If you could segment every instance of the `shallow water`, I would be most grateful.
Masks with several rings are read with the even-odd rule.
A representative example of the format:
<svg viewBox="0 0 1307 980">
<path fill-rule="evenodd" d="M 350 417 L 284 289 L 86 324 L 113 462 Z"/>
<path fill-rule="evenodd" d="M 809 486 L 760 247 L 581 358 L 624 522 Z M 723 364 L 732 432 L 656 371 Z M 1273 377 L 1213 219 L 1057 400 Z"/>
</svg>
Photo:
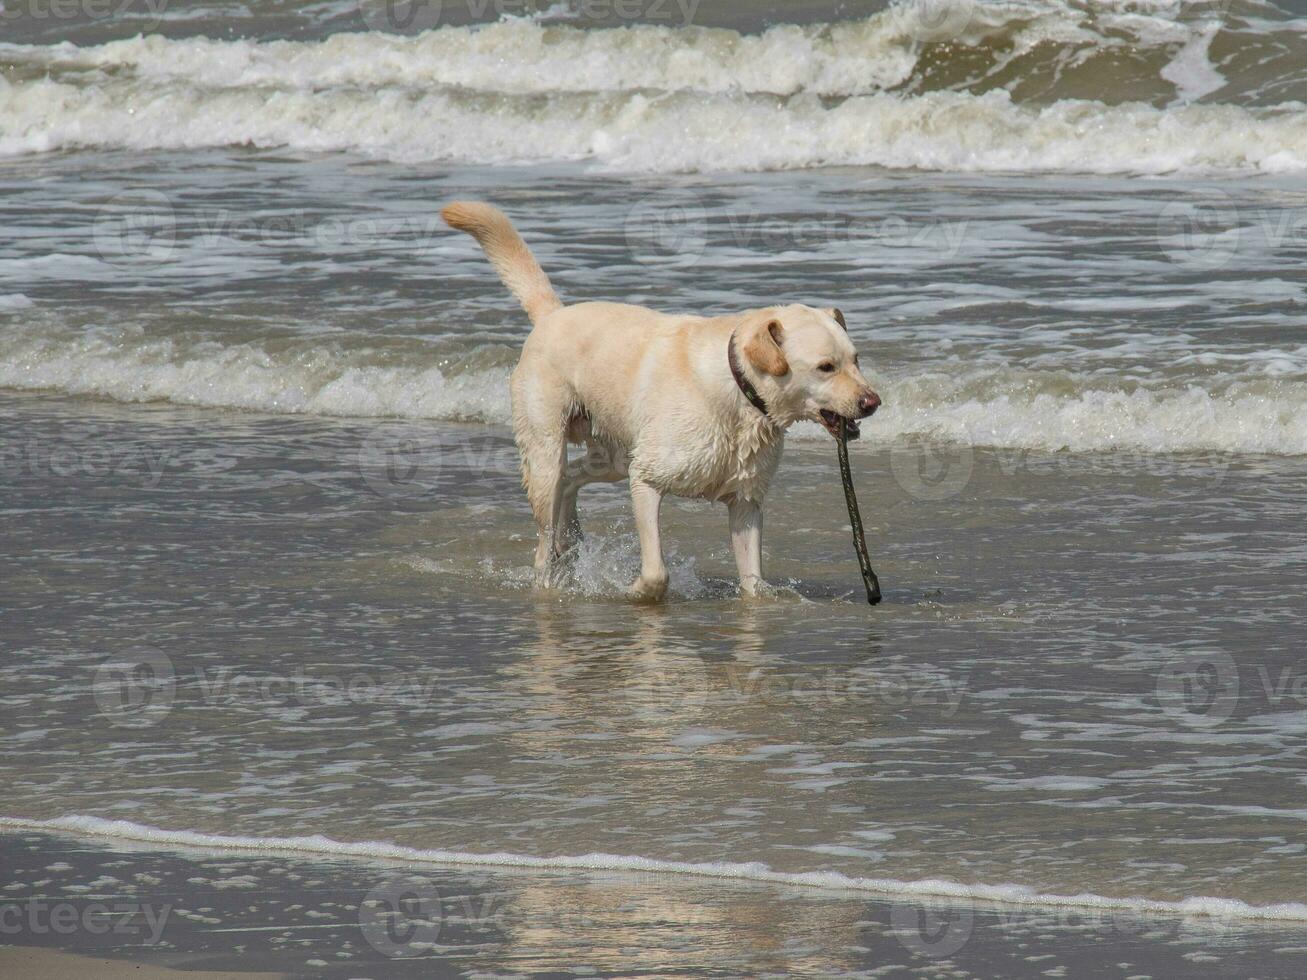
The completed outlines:
<svg viewBox="0 0 1307 980">
<path fill-rule="evenodd" d="M 901 10 L 844 26 L 761 35 L 727 4 L 704 8 L 736 33 L 676 37 L 745 52 L 722 76 L 659 73 L 661 33 L 569 32 L 537 16 L 473 36 L 455 25 L 414 37 L 337 30 L 349 11 L 246 8 L 164 18 L 163 36 L 132 40 L 129 19 L 67 30 L 85 48 L 55 47 L 40 24 L 5 53 L 0 142 L 0 443 L 4 498 L 0 755 L 8 828 L 128 836 L 165 848 L 299 841 L 304 861 L 395 859 L 428 867 L 500 852 L 529 890 L 604 875 L 686 909 L 712 897 L 763 919 L 826 890 L 1154 915 L 1207 926 L 1161 931 L 1143 944 L 1163 972 L 1221 946 L 1298 948 L 1307 914 L 1301 747 L 1307 700 L 1298 639 L 1307 566 L 1301 532 L 1307 424 L 1302 151 L 1293 72 L 1249 53 L 1292 55 L 1302 25 L 1268 8 L 1237 6 L 1212 37 L 1191 8 L 1095 20 L 1079 6 L 1037 4 L 962 42 L 975 74 L 902 41 Z M 638 562 L 624 487 L 589 487 L 581 499 L 587 538 L 565 589 L 536 591 L 528 569 L 535 539 L 509 432 L 506 382 L 527 324 L 472 243 L 439 225 L 441 202 L 489 198 L 510 212 L 565 300 L 616 299 L 700 312 L 792 300 L 841 307 L 884 404 L 852 452 L 868 537 L 887 600 L 873 611 L 862 602 L 831 440 L 813 424 L 796 426 L 767 508 L 764 600 L 737 598 L 722 508 L 682 501 L 664 507 L 673 594 L 659 607 L 625 599 Z M 881 955 L 705 961 L 713 930 L 682 969 L 855 971 L 892 963 Z M 570 89 L 547 71 L 491 72 L 470 38 L 503 44 L 512 64 L 577 64 L 592 81 Z M 583 962 L 614 972 L 601 929 L 531 968 Z M 973 944 L 926 960 L 985 976 L 994 946 Z M 543 160 L 521 146 L 590 100 Z M 747 75 L 755 46 L 811 76 Z M 971 141 L 963 122 L 986 107 L 1002 145 Z M 1079 58 L 1107 58 L 1121 71 L 1047 75 Z M 521 946 L 497 945 L 475 968 L 512 969 Z M 1140 100 L 1075 87 L 1112 76 Z M 630 883 L 651 866 L 696 884 Z M 670 120 L 696 134 L 682 145 L 659 140 Z M 100 103 L 140 110 L 145 120 L 115 119 Z M 998 56 L 1029 41 L 1034 62 Z M 1129 47 L 1148 84 L 1119 65 Z M 832 914 L 859 923 L 861 898 Z M 659 972 L 653 952 L 630 972 Z"/>
<path fill-rule="evenodd" d="M 842 307 L 886 405 L 875 426 L 880 441 L 923 436 L 1010 449 L 1307 453 L 1307 350 L 1297 321 L 1305 290 L 1298 270 L 1307 254 L 1301 179 L 1285 177 L 1248 182 L 1078 177 L 983 177 L 865 170 L 678 178 L 609 178 L 577 168 L 435 168 L 258 152 L 208 151 L 141 158 L 118 152 L 49 159 L 34 182 L 27 162 L 0 166 L 7 221 L 25 230 L 0 246 L 0 383 L 11 387 L 294 413 L 508 422 L 506 381 L 527 326 L 474 248 L 440 224 L 435 205 L 455 197 L 492 197 L 511 211 L 567 300 L 617 297 L 670 309 L 729 310 L 783 297 Z M 817 426 L 800 426 L 798 439 L 824 438 Z"/>
<path fill-rule="evenodd" d="M 286 417 L 23 396 L 6 398 L 6 441 L 45 453 L 11 478 L 6 635 L 15 646 L 6 681 L 8 816 L 96 815 L 158 827 L 250 836 L 323 835 L 342 841 L 386 840 L 410 847 L 547 856 L 600 852 L 686 862 L 761 862 L 776 870 L 1027 886 L 1040 892 L 1178 900 L 1204 894 L 1260 905 L 1297 900 L 1304 880 L 1296 739 L 1304 717 L 1291 624 L 1302 565 L 1296 460 L 1190 455 L 1140 460 L 911 446 L 860 455 L 856 468 L 887 602 L 872 612 L 859 599 L 830 448 L 820 443 L 792 452 L 769 508 L 768 571 L 778 594 L 755 604 L 735 599 L 721 509 L 687 502 L 667 509 L 674 596 L 665 607 L 632 605 L 620 595 L 637 564 L 622 491 L 596 491 L 585 509 L 591 534 L 572 588 L 555 595 L 529 588 L 530 525 L 500 429 Z M 967 482 L 939 501 L 903 489 L 941 463 L 969 469 Z M 1202 679 L 1203 658 L 1235 667 L 1211 703 L 1168 695 Z M 433 447 L 414 472 L 378 467 L 375 445 Z M 127 665 L 157 660 L 170 685 L 137 689 Z"/>
<path fill-rule="evenodd" d="M 450 977 L 501 973 L 506 962 L 517 975 L 680 976 L 886 976 L 912 972 L 956 976 L 1294 976 L 1307 956 L 1295 927 L 1273 922 L 1235 924 L 1219 919 L 1128 910 L 1017 907 L 981 903 L 943 905 L 923 900 L 685 876 L 414 864 L 185 847 L 164 854 L 152 846 L 23 833 L 0 836 L 0 858 L 14 882 L 0 900 L 29 896 L 28 921 L 49 922 L 53 909 L 102 931 L 78 930 L 77 947 L 81 953 L 105 955 L 124 943 L 143 949 L 151 961 L 190 969 L 267 970 L 302 977 Z"/>
</svg>

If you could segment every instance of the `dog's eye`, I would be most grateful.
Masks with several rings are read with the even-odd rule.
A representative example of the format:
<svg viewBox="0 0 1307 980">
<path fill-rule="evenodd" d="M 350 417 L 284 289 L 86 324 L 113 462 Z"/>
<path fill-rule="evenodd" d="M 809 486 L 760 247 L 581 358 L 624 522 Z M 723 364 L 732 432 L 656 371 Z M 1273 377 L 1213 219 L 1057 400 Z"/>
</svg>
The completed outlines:
<svg viewBox="0 0 1307 980">
<path fill-rule="evenodd" d="M 832 373 L 835 369 L 835 365 L 828 360 L 817 365 L 818 370 L 824 373 Z"/>
</svg>

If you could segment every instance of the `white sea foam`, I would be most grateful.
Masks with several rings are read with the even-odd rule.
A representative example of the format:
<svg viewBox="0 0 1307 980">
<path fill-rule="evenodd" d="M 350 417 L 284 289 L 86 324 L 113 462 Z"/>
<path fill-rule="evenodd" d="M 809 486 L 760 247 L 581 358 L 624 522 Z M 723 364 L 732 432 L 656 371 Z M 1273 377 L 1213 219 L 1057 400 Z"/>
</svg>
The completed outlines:
<svg viewBox="0 0 1307 980">
<path fill-rule="evenodd" d="M 396 89 L 262 92 L 249 90 L 206 90 L 183 84 L 159 91 L 141 82 L 110 82 L 88 89 L 46 79 L 0 87 L 0 154 L 10 155 L 77 148 L 188 149 L 227 145 L 282 146 L 304 151 L 352 151 L 398 161 L 444 160 L 491 163 L 594 160 L 610 169 L 628 171 L 766 170 L 835 165 L 863 165 L 975 172 L 1040 171 L 1143 174 L 1301 171 L 1307 168 L 1307 110 L 1251 110 L 1233 106 L 1187 105 L 1169 109 L 1078 101 L 1035 107 L 1014 104 L 1006 93 L 935 92 L 912 98 L 886 94 L 850 98 L 832 107 L 809 95 L 785 100 L 763 96 L 630 93 L 487 99 L 449 90 L 418 92 Z"/>
<path fill-rule="evenodd" d="M 925 438 L 974 446 L 1055 451 L 1230 452 L 1307 455 L 1307 381 L 1257 374 L 1216 384 L 1180 383 L 1129 386 L 1098 374 L 993 366 L 953 372 L 921 371 L 873 379 L 886 404 L 866 429 L 865 447 Z M 0 387 L 106 397 L 126 402 L 165 401 L 177 404 L 256 410 L 271 413 L 477 421 L 505 425 L 510 421 L 507 366 L 491 366 L 444 370 L 413 355 L 411 364 L 377 363 L 375 351 L 316 343 L 273 352 L 256 343 L 224 346 L 210 341 L 188 346 L 177 340 L 152 340 L 124 331 L 63 333 L 56 328 L 39 325 L 0 333 Z M 816 425 L 801 422 L 790 433 L 796 439 L 827 439 Z"/>
<path fill-rule="evenodd" d="M 1201 104 L 1160 105 L 1172 91 L 1181 104 L 1214 92 L 1226 83 L 1207 55 L 1218 25 L 1182 22 L 1170 8 L 1116 14 L 1112 32 L 1080 8 L 1053 0 L 1022 0 L 976 7 L 954 41 L 982 48 L 996 83 L 1011 59 L 1053 46 L 1058 52 L 1031 77 L 1055 74 L 1095 52 L 1131 52 L 1131 36 L 1149 51 L 1150 103 L 1086 98 L 1084 86 L 1042 87 L 1039 99 L 1012 96 L 1021 85 L 976 84 L 970 75 L 948 76 L 947 59 L 922 62 L 921 13 L 911 4 L 900 4 L 865 20 L 808 27 L 780 25 L 754 36 L 727 30 L 643 26 L 589 31 L 517 20 L 474 28 L 442 28 L 409 38 L 372 32 L 336 34 L 315 42 L 134 38 L 93 47 L 0 45 L 13 68 L 0 82 L 0 155 L 78 148 L 181 149 L 234 145 L 354 152 L 397 161 L 523 162 L 588 160 L 613 170 L 666 172 L 860 165 L 966 171 L 1050 171 L 1142 174 L 1292 172 L 1307 169 L 1307 111 L 1300 102 L 1268 107 Z"/>
<path fill-rule="evenodd" d="M 448 374 L 435 366 L 398 367 L 373 364 L 366 352 L 348 353 L 320 345 L 274 355 L 257 344 L 223 346 L 206 342 L 187 348 L 172 340 L 149 340 L 118 333 L 94 333 L 58 341 L 37 330 L 0 336 L 0 386 L 28 390 L 51 390 L 80 395 L 95 395 L 129 402 L 168 401 L 176 404 L 259 410 L 276 414 L 312 414 L 354 417 L 398 417 L 501 422 L 509 420 L 508 375 L 506 368 Z"/>
<path fill-rule="evenodd" d="M 1172 62 L 1160 71 L 1161 76 L 1175 85 L 1178 101 L 1195 101 L 1224 87 L 1226 80 L 1211 62 L 1209 58 L 1209 49 L 1217 31 L 1216 24 L 1212 26 L 1183 45 Z"/>
<path fill-rule="evenodd" d="M 1148 452 L 1218 451 L 1294 455 L 1307 454 L 1307 383 L 1249 379 L 1210 389 L 1197 384 L 1122 387 L 1093 376 L 999 368 L 953 375 L 923 374 L 880 387 L 887 406 L 867 430 L 875 440 L 922 436 L 978 446 L 1047 450 L 1096 451 L 1120 449 Z"/>
<path fill-rule="evenodd" d="M 167 82 L 184 81 L 210 88 L 274 87 L 301 88 L 455 85 L 474 90 L 515 93 L 597 92 L 641 89 L 763 92 L 781 94 L 810 91 L 831 95 L 873 92 L 903 82 L 916 62 L 901 31 L 877 20 L 810 29 L 781 25 L 754 37 L 726 30 L 640 26 L 622 30 L 553 29 L 519 18 L 477 28 L 446 28 L 411 37 L 374 33 L 338 33 L 318 42 L 174 40 L 155 35 L 82 48 L 67 44 L 41 48 L 5 47 L 28 60 L 63 69 L 129 68 L 140 78 Z"/>
<path fill-rule="evenodd" d="M 553 586 L 567 593 L 594 598 L 621 598 L 629 596 L 630 583 L 639 575 L 640 553 L 638 541 L 634 534 L 588 533 L 578 546 L 569 574 Z M 469 575 L 497 586 L 529 591 L 538 590 L 536 574 L 532 567 L 497 561 L 489 557 L 482 557 L 474 569 L 436 563 L 424 558 L 406 559 L 406 564 L 424 573 Z M 699 575 L 694 557 L 680 555 L 673 546 L 664 555 L 669 575 L 668 594 L 674 598 L 702 599 L 713 594 L 713 586 Z M 622 500 L 622 517 L 625 524 L 627 504 Z M 789 597 L 783 590 L 777 589 L 778 597 Z M 728 593 L 734 595 L 734 586 L 730 585 Z"/>
<path fill-rule="evenodd" d="M 139 36 L 89 47 L 0 45 L 14 60 L 64 73 L 92 70 L 124 72 L 156 82 L 184 81 L 209 88 L 303 88 L 454 85 L 473 90 L 513 93 L 600 92 L 637 90 L 770 93 L 784 95 L 806 92 L 827 96 L 870 94 L 903 84 L 923 69 L 922 46 L 936 40 L 971 48 L 992 47 L 991 57 L 999 68 L 1044 46 L 1069 45 L 1083 58 L 1093 51 L 1153 50 L 1160 56 L 1181 45 L 1186 63 L 1195 53 L 1203 59 L 1220 20 L 1184 17 L 1184 4 L 1097 3 L 1089 6 L 1057 0 L 954 0 L 901 0 L 864 19 L 799 26 L 781 23 L 757 34 L 679 24 L 634 24 L 618 29 L 586 29 L 553 25 L 548 10 L 536 17 L 505 17 L 497 23 L 433 29 L 412 37 L 379 32 L 339 33 L 311 42 Z M 1054 77 L 1066 55 L 1056 51 L 1045 66 Z"/>
<path fill-rule="evenodd" d="M 1295 902 L 1255 905 L 1236 899 L 1211 896 L 1195 896 L 1176 901 L 1134 897 L 1116 897 L 1093 894 L 1047 894 L 1016 884 L 970 884 L 940 879 L 902 880 L 853 876 L 831 871 L 779 872 L 762 863 L 669 861 L 640 856 L 599 853 L 547 857 L 503 852 L 478 853 L 450 850 L 413 848 L 380 841 L 341 842 L 320 835 L 297 837 L 220 835 L 191 831 L 162 829 L 126 821 L 76 815 L 41 820 L 0 817 L 0 828 L 70 833 L 84 836 L 141 842 L 159 846 L 255 852 L 272 852 L 418 863 L 587 871 L 609 870 L 686 875 L 703 878 L 736 879 L 832 890 L 872 893 L 891 897 L 932 898 L 1010 905 L 1117 910 L 1233 919 L 1307 921 L 1307 905 Z"/>
</svg>

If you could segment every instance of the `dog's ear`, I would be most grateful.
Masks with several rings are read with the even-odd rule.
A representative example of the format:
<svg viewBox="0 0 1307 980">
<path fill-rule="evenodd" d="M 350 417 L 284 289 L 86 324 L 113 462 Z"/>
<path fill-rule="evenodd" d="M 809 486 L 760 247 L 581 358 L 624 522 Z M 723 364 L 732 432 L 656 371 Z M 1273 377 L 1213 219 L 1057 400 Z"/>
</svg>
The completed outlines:
<svg viewBox="0 0 1307 980">
<path fill-rule="evenodd" d="M 747 329 L 742 347 L 743 354 L 753 367 L 762 373 L 774 376 L 783 376 L 789 372 L 789 365 L 781 347 L 784 334 L 780 321 L 771 317 L 763 317 Z"/>
<path fill-rule="evenodd" d="M 841 327 L 847 334 L 848 330 L 847 325 L 842 311 L 837 308 L 830 308 L 825 310 Z"/>
</svg>

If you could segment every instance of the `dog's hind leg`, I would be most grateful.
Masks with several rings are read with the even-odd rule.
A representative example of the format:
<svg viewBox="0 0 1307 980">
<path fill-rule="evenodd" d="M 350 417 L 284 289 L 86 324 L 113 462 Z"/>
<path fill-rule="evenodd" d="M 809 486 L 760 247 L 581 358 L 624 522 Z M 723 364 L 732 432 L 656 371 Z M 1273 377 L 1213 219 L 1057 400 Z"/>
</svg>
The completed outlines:
<svg viewBox="0 0 1307 980">
<path fill-rule="evenodd" d="M 525 354 L 513 374 L 510 384 L 515 435 L 522 464 L 523 482 L 537 527 L 537 545 L 534 562 L 537 584 L 544 586 L 552 585 L 557 576 L 557 559 L 562 551 L 559 532 L 559 521 L 566 478 L 568 429 L 574 398 L 563 381 L 551 372 L 543 370 Z"/>
<path fill-rule="evenodd" d="M 608 449 L 602 445 L 591 443 L 588 448 L 586 455 L 570 462 L 567 467 L 563 484 L 560 523 L 561 543 L 564 551 L 570 551 L 583 539 L 577 505 L 579 489 L 591 483 L 600 482 L 615 482 L 626 478 L 627 474 L 624 469 L 615 464 Z"/>
<path fill-rule="evenodd" d="M 537 545 L 534 562 L 538 585 L 551 585 L 556 562 L 560 552 L 557 528 L 565 478 L 566 446 L 560 430 L 552 439 L 546 434 L 536 431 L 522 446 L 524 481 L 537 527 Z"/>
</svg>

